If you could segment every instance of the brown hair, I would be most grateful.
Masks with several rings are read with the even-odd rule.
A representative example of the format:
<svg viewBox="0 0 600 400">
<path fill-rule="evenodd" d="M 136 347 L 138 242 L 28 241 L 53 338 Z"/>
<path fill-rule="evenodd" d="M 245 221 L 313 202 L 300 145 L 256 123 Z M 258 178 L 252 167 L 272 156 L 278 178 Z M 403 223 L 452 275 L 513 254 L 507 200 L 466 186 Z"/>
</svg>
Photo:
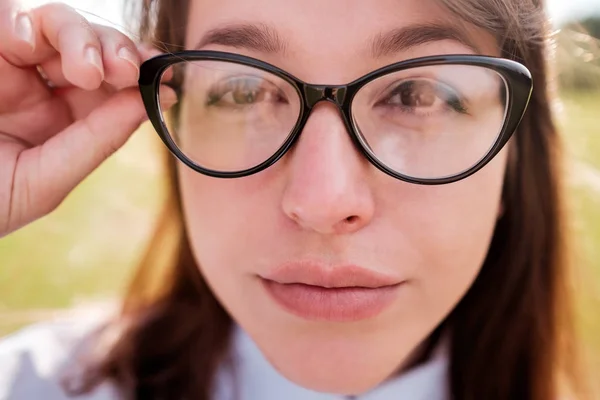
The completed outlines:
<svg viewBox="0 0 600 400">
<path fill-rule="evenodd" d="M 504 212 L 497 224 L 487 257 L 475 282 L 461 301 L 441 325 L 451 330 L 449 378 L 451 397 L 456 400 L 546 400 L 559 398 L 564 382 L 573 383 L 578 373 L 571 347 L 576 342 L 573 334 L 572 305 L 568 285 L 565 218 L 563 211 L 559 137 L 551 114 L 547 59 L 548 28 L 542 2 L 535 0 L 442 0 L 445 6 L 465 21 L 486 29 L 497 37 L 504 56 L 522 62 L 532 71 L 535 87 L 529 108 L 512 142 L 503 195 Z M 206 285 L 193 259 L 182 223 L 174 161 L 170 156 L 171 196 L 147 255 L 135 275 L 126 297 L 119 323 L 124 329 L 102 361 L 89 368 L 83 385 L 74 392 L 86 392 L 106 378 L 115 382 L 128 399 L 182 398 L 208 400 L 214 375 L 228 345 L 232 321 Z M 189 0 L 130 0 L 130 13 L 141 16 L 140 30 L 142 38 L 150 40 L 165 52 L 177 51 L 183 46 Z"/>
</svg>

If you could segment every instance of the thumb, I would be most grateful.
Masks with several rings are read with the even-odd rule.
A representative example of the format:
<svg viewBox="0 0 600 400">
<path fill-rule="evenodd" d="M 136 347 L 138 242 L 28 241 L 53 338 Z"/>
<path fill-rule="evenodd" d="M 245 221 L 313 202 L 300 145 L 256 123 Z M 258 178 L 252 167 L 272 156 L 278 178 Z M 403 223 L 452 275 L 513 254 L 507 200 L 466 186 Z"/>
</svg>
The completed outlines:
<svg viewBox="0 0 600 400">
<path fill-rule="evenodd" d="M 147 117 L 139 91 L 133 87 L 116 93 L 82 120 L 77 121 L 63 131 L 49 139 L 40 147 L 29 149 L 25 153 L 38 151 L 36 169 L 26 168 L 26 171 L 33 175 L 26 178 L 30 188 L 38 189 L 33 197 L 45 203 L 33 208 L 48 212 L 59 204 L 69 192 L 104 161 L 124 144 L 132 134 Z M 161 105 L 173 105 L 177 98 L 173 90 L 163 86 L 160 91 L 161 95 Z M 34 154 L 23 154 L 21 158 L 22 162 L 31 157 L 35 158 Z"/>
</svg>

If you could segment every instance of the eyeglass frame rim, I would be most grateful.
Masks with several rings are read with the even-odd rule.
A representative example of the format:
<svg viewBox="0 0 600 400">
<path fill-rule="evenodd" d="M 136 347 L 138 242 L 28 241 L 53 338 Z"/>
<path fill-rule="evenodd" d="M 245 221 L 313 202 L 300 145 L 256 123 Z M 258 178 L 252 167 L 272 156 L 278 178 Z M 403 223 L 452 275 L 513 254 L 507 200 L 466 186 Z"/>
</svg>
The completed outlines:
<svg viewBox="0 0 600 400">
<path fill-rule="evenodd" d="M 345 85 L 333 85 L 311 84 L 297 78 L 288 72 L 267 62 L 248 56 L 228 52 L 208 50 L 187 50 L 155 56 L 142 63 L 138 83 L 143 102 L 150 121 L 162 141 L 176 158 L 195 171 L 215 178 L 239 178 L 252 175 L 272 166 L 288 152 L 299 138 L 314 106 L 323 100 L 333 103 L 339 110 L 347 132 L 356 148 L 377 168 L 388 175 L 405 182 L 424 185 L 436 185 L 452 183 L 469 177 L 484 167 L 498 154 L 515 132 L 524 116 L 533 91 L 533 83 L 531 72 L 522 64 L 516 61 L 504 58 L 477 54 L 456 54 L 427 56 L 409 59 L 381 67 L 362 76 Z M 502 77 L 507 87 L 507 103 L 503 125 L 495 141 L 486 154 L 473 166 L 457 174 L 438 178 L 417 178 L 402 174 L 388 167 L 366 148 L 352 122 L 352 101 L 361 88 L 376 79 L 394 72 L 433 65 L 460 65 L 484 67 L 494 71 Z M 174 141 L 165 123 L 160 106 L 159 92 L 162 75 L 172 65 L 190 61 L 214 61 L 231 62 L 256 68 L 274 74 L 291 84 L 298 93 L 300 100 L 300 109 L 297 121 L 285 140 L 274 154 L 256 166 L 240 171 L 226 172 L 213 170 L 203 167 L 187 157 Z"/>
</svg>

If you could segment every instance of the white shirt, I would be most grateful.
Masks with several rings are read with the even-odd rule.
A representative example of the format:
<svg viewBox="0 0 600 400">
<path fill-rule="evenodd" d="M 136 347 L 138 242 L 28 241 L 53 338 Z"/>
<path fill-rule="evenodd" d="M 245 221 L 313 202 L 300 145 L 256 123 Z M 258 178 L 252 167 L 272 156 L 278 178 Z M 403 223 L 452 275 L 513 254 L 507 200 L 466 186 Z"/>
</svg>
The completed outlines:
<svg viewBox="0 0 600 400">
<path fill-rule="evenodd" d="M 442 345 L 435 350 L 431 359 L 425 363 L 399 376 L 389 380 L 365 394 L 354 397 L 314 392 L 293 383 L 277 372 L 266 359 L 253 341 L 239 326 L 235 327 L 231 356 L 238 372 L 237 378 L 223 365 L 216 376 L 216 388 L 213 398 L 217 400 L 234 400 L 234 394 L 240 394 L 239 400 L 344 400 L 352 398 L 358 400 L 448 400 L 447 387 L 447 351 Z M 98 321 L 79 317 L 78 319 L 43 323 L 29 327 L 0 341 L 0 400 L 69 400 L 60 387 L 60 375 L 66 365 L 74 360 L 70 357 L 74 350 L 97 325 Z M 118 400 L 116 389 L 106 382 L 88 395 L 76 399 L 81 400 Z"/>
</svg>

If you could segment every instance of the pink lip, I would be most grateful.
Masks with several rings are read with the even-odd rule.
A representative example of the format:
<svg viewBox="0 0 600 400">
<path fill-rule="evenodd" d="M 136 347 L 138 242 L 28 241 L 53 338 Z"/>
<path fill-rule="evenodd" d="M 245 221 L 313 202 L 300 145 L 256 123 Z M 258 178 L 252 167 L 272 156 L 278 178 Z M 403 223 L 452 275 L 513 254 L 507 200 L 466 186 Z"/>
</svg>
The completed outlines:
<svg viewBox="0 0 600 400">
<path fill-rule="evenodd" d="M 393 302 L 397 294 L 401 280 L 357 266 L 351 265 L 336 267 L 326 267 L 320 264 L 303 262 L 285 264 L 261 279 L 264 287 L 271 297 L 288 312 L 309 320 L 322 320 L 342 322 L 353 321 L 374 317 L 380 313 Z"/>
</svg>

